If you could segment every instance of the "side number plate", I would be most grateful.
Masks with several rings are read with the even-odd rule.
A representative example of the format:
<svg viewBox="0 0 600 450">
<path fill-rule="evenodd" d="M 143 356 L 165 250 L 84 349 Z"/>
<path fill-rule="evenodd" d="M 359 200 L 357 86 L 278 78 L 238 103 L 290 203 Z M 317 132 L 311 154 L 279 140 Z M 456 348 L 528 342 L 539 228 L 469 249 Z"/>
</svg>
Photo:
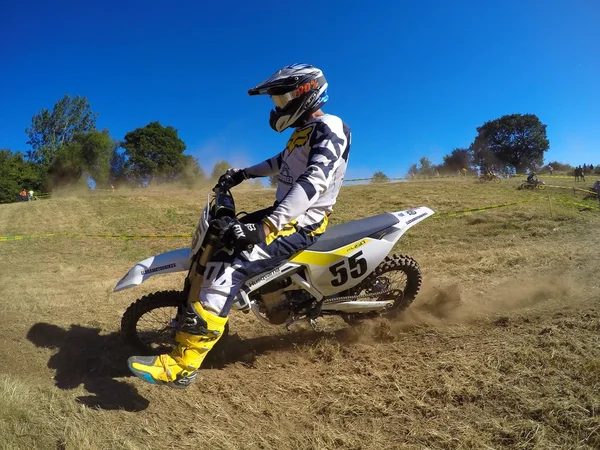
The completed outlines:
<svg viewBox="0 0 600 450">
<path fill-rule="evenodd" d="M 363 252 L 359 251 L 355 255 L 336 263 L 329 267 L 329 270 L 334 277 L 331 282 L 331 285 L 335 287 L 340 287 L 347 283 L 350 276 L 354 279 L 359 278 L 365 274 L 367 270 L 367 261 L 363 256 Z"/>
</svg>

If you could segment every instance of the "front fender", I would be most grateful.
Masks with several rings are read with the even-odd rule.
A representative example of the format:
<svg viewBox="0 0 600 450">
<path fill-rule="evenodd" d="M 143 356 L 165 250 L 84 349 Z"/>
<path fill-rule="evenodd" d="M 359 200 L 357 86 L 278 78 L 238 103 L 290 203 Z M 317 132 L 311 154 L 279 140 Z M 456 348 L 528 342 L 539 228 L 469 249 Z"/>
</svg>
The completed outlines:
<svg viewBox="0 0 600 450">
<path fill-rule="evenodd" d="M 139 285 L 147 279 L 154 275 L 185 271 L 189 270 L 191 263 L 191 249 L 187 248 L 175 250 L 157 255 L 146 259 L 136 264 L 117 284 L 113 290 L 116 292 Z"/>
</svg>

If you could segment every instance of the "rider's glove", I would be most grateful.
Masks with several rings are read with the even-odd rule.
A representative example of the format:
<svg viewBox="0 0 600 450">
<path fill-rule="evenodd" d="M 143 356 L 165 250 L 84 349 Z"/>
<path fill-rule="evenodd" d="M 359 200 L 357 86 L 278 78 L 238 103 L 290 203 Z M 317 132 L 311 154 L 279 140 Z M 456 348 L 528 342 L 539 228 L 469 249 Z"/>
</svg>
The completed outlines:
<svg viewBox="0 0 600 450">
<path fill-rule="evenodd" d="M 244 181 L 249 178 L 249 177 L 245 169 L 236 169 L 230 168 L 224 173 L 226 174 L 221 175 L 218 181 L 218 185 L 227 186 L 227 188 L 231 188 L 236 186 L 240 184 Z"/>
<path fill-rule="evenodd" d="M 263 222 L 256 223 L 244 224 L 236 220 L 234 220 L 225 231 L 222 238 L 223 244 L 227 247 L 244 250 L 248 249 L 252 246 L 265 241 L 265 234 Z"/>
</svg>

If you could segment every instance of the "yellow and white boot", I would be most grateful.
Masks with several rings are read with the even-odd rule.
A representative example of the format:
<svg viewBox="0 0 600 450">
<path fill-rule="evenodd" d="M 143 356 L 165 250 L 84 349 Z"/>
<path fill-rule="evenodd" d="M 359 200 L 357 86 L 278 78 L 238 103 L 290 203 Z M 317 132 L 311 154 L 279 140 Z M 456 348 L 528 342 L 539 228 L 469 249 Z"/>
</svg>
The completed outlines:
<svg viewBox="0 0 600 450">
<path fill-rule="evenodd" d="M 173 387 L 184 388 L 193 382 L 197 375 L 197 371 L 208 353 L 215 345 L 223 334 L 228 317 L 220 317 L 205 311 L 200 302 L 196 301 L 188 307 L 185 318 L 176 335 L 177 346 L 171 353 L 148 357 L 140 356 L 133 356 L 128 359 L 128 366 L 135 375 L 143 380 L 153 384 L 166 384 Z"/>
</svg>

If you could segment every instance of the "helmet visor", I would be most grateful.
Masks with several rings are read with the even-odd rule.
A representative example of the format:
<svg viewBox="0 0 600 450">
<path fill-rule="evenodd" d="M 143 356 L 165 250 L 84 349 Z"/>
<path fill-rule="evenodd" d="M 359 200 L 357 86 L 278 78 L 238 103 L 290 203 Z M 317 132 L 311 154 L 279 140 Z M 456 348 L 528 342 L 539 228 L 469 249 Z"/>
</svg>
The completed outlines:
<svg viewBox="0 0 600 450">
<path fill-rule="evenodd" d="M 272 95 L 271 98 L 277 108 L 282 109 L 292 100 L 295 98 L 293 91 L 288 93 L 279 95 Z"/>
</svg>

